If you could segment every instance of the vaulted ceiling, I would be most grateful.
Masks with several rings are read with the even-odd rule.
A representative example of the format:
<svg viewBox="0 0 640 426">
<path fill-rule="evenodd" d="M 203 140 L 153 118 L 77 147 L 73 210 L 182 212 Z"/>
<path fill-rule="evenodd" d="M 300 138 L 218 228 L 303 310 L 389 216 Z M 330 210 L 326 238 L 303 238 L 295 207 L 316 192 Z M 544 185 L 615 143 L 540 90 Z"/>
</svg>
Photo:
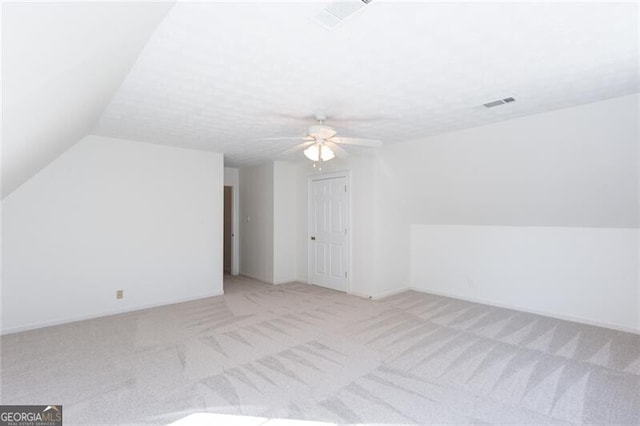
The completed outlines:
<svg viewBox="0 0 640 426">
<path fill-rule="evenodd" d="M 303 136 L 315 113 L 324 113 L 340 135 L 380 139 L 390 144 L 534 113 L 576 105 L 640 91 L 637 3 L 523 3 L 387 2 L 376 0 L 365 6 L 358 0 L 349 0 L 357 11 L 331 30 L 316 22 L 326 8 L 336 12 L 333 2 L 273 3 L 268 2 L 132 3 L 32 3 L 3 6 L 3 194 L 7 193 L 87 133 L 221 152 L 227 165 L 238 166 L 285 158 L 282 153 L 296 142 L 259 140 L 264 137 Z M 517 101 L 487 110 L 482 103 L 513 96 Z"/>
<path fill-rule="evenodd" d="M 10 3 L 2 2 L 2 195 L 5 196 L 94 129 L 101 115 L 134 63 L 152 32 L 172 5 L 167 3 L 116 3 L 102 2 Z"/>
</svg>

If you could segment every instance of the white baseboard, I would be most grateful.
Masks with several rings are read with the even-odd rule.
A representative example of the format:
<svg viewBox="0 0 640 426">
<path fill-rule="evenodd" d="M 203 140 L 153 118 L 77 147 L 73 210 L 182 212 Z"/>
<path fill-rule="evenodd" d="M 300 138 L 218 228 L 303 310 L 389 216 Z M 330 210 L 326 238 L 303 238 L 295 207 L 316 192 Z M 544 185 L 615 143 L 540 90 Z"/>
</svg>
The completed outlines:
<svg viewBox="0 0 640 426">
<path fill-rule="evenodd" d="M 242 272 L 239 275 L 239 276 L 247 278 L 258 281 L 264 283 L 273 285 L 275 283 L 269 280 L 267 280 L 262 277 L 254 276 L 254 275 Z"/>
<path fill-rule="evenodd" d="M 270 281 L 260 277 L 254 276 L 250 274 L 245 273 L 241 273 L 237 275 L 247 278 L 271 285 L 278 285 L 296 282 L 308 283 L 305 281 L 300 281 L 299 279 L 295 278 L 288 280 Z"/>
<path fill-rule="evenodd" d="M 372 296 L 361 293 L 356 292 L 352 291 L 347 291 L 347 294 L 363 298 L 368 299 L 373 299 L 373 297 Z"/>
<path fill-rule="evenodd" d="M 275 281 L 274 280 L 273 285 L 278 285 L 290 283 L 296 282 L 300 282 L 296 279 L 293 279 L 289 280 L 285 280 Z"/>
<path fill-rule="evenodd" d="M 199 296 L 179 299 L 166 302 L 147 304 L 128 308 L 105 311 L 97 314 L 87 315 L 83 315 L 60 320 L 45 321 L 7 329 L 2 329 L 1 335 L 5 335 L 41 328 L 59 325 L 92 319 L 133 312 L 164 306 L 167 306 L 192 301 L 206 298 L 220 296 L 224 294 L 224 292 L 211 292 L 213 293 L 204 294 Z"/>
<path fill-rule="evenodd" d="M 405 287 L 400 289 L 392 290 L 371 295 L 357 292 L 349 291 L 348 294 L 364 298 L 373 300 L 377 300 L 381 299 L 402 293 L 407 291 L 410 289 Z"/>
<path fill-rule="evenodd" d="M 394 290 L 385 291 L 387 292 L 382 292 L 372 296 L 372 299 L 375 300 L 381 299 L 399 294 L 400 294 L 409 290 L 408 286 L 403 288 Z"/>
<path fill-rule="evenodd" d="M 543 316 L 557 319 L 579 323 L 592 326 L 601 327 L 636 334 L 640 334 L 640 329 L 636 329 L 604 322 L 594 321 L 587 319 L 543 311 L 536 310 L 505 304 L 495 302 L 476 298 L 464 297 L 447 293 L 422 289 L 414 287 L 410 287 L 406 290 L 416 291 L 421 293 L 430 294 L 481 304 L 517 311 Z"/>
</svg>

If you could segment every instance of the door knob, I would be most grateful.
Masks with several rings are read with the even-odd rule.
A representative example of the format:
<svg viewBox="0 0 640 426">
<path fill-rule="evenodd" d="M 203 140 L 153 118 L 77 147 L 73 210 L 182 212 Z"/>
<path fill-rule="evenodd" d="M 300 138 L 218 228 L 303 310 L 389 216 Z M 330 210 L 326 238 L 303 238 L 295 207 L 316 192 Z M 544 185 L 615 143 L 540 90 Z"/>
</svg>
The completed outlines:
<svg viewBox="0 0 640 426">
<path fill-rule="evenodd" d="M 311 236 L 311 240 L 316 240 L 316 237 L 315 236 Z"/>
</svg>

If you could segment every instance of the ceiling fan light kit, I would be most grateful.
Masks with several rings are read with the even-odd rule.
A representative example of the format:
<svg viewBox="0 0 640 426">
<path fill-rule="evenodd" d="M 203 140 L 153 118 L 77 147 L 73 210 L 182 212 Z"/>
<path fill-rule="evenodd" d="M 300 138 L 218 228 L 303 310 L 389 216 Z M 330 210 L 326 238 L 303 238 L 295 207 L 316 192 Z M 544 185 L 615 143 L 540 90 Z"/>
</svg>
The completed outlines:
<svg viewBox="0 0 640 426">
<path fill-rule="evenodd" d="M 303 153 L 307 158 L 315 163 L 329 161 L 337 156 L 334 150 L 341 156 L 346 156 L 346 151 L 339 145 L 353 145 L 376 148 L 382 145 L 382 141 L 371 139 L 340 137 L 336 137 L 337 131 L 331 127 L 324 124 L 326 117 L 324 114 L 316 114 L 315 117 L 319 124 L 309 126 L 307 130 L 307 136 L 303 137 L 277 137 L 263 138 L 263 140 L 300 140 L 304 141 L 296 146 L 287 150 L 287 153 L 293 152 L 304 149 Z"/>
<path fill-rule="evenodd" d="M 325 162 L 335 158 L 334 152 L 327 146 L 323 142 L 319 142 L 310 146 L 304 150 L 304 155 L 310 160 L 316 162 L 320 161 Z"/>
</svg>

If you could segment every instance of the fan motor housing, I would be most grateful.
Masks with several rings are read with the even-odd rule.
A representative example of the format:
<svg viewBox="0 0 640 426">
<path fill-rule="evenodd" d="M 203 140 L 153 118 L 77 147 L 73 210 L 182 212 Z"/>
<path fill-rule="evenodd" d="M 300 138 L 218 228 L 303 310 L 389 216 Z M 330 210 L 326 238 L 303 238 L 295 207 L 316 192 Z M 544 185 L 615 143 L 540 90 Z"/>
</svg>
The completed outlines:
<svg viewBox="0 0 640 426">
<path fill-rule="evenodd" d="M 328 126 L 320 125 L 311 125 L 308 130 L 308 135 L 313 137 L 317 139 L 328 139 L 332 137 L 336 134 L 336 131 L 332 128 Z"/>
</svg>

